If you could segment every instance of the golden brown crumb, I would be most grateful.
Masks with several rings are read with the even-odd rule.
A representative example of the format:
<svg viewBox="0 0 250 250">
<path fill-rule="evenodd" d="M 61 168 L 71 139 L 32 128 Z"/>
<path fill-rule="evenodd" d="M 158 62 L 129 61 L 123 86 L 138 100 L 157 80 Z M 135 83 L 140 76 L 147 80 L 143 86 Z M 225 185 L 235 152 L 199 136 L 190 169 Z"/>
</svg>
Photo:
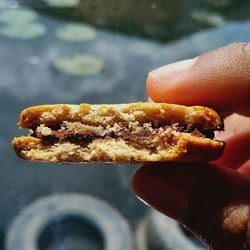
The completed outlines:
<svg viewBox="0 0 250 250">
<path fill-rule="evenodd" d="M 51 128 L 48 127 L 43 124 L 39 126 L 38 126 L 36 130 L 36 131 L 44 136 L 48 136 L 52 134 L 52 132 Z"/>
</svg>

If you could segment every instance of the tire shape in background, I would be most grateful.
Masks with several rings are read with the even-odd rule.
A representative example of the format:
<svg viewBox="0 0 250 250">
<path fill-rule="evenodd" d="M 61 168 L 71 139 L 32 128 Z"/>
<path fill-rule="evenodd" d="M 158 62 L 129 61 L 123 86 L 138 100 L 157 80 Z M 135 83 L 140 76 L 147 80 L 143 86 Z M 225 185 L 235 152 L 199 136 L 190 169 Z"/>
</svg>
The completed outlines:
<svg viewBox="0 0 250 250">
<path fill-rule="evenodd" d="M 187 237 L 177 222 L 162 214 L 153 210 L 150 210 L 149 214 L 144 218 L 142 220 L 139 224 L 136 231 L 135 236 L 135 242 L 136 250 L 148 250 L 152 249 L 165 250 L 203 250 L 208 248 L 197 245 L 191 238 Z"/>
<path fill-rule="evenodd" d="M 69 216 L 73 216 L 80 219 L 86 220 L 93 224 L 99 231 L 103 237 L 104 245 L 104 250 L 132 250 L 132 238 L 130 229 L 125 219 L 112 207 L 106 203 L 96 198 L 91 196 L 71 193 L 73 194 L 58 194 L 45 197 L 40 199 L 23 209 L 19 215 L 14 220 L 7 235 L 6 242 L 6 250 L 38 250 L 38 240 L 41 233 L 45 228 L 59 217 L 64 218 Z"/>
</svg>

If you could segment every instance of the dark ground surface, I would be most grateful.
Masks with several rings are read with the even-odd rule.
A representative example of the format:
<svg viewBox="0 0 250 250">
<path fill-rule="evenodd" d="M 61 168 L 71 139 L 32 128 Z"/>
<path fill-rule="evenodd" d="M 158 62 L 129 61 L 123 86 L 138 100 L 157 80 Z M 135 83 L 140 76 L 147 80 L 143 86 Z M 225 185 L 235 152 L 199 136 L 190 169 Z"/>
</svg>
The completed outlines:
<svg viewBox="0 0 250 250">
<path fill-rule="evenodd" d="M 15 216 L 27 205 L 39 198 L 53 193 L 74 192 L 88 194 L 101 198 L 119 210 L 133 228 L 146 210 L 145 205 L 135 198 L 130 189 L 131 178 L 137 167 L 122 165 L 118 166 L 88 165 L 58 165 L 26 162 L 17 158 L 11 147 L 11 141 L 14 136 L 25 134 L 25 131 L 20 131 L 16 125 L 20 111 L 27 106 L 48 103 L 77 103 L 81 102 L 94 103 L 122 103 L 146 100 L 145 85 L 146 76 L 148 71 L 161 65 L 179 60 L 193 57 L 204 51 L 219 47 L 232 42 L 243 41 L 250 41 L 250 21 L 234 22 L 227 22 L 219 27 L 197 33 L 173 43 L 162 44 L 153 41 L 131 37 L 106 31 L 98 31 L 97 38 L 91 42 L 73 44 L 61 41 L 55 37 L 54 32 L 56 28 L 62 25 L 62 21 L 57 20 L 50 17 L 41 16 L 40 20 L 46 24 L 48 31 L 46 35 L 40 38 L 25 41 L 8 39 L 0 35 L 0 129 L 0 157 L 1 161 L 0 176 L 0 249 L 4 249 L 3 242 L 8 227 Z M 96 76 L 86 77 L 73 77 L 65 75 L 55 70 L 52 66 L 53 61 L 56 57 L 86 52 L 96 55 L 103 59 L 105 64 L 103 72 Z"/>
</svg>

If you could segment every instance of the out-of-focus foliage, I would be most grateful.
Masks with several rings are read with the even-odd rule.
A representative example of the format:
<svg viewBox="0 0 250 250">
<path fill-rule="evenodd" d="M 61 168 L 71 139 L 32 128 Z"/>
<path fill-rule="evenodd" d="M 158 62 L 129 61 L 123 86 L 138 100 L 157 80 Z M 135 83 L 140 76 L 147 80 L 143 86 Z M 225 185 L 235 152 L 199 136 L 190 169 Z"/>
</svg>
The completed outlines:
<svg viewBox="0 0 250 250">
<path fill-rule="evenodd" d="M 95 39 L 96 35 L 96 33 L 95 29 L 88 25 L 80 24 L 69 23 L 58 29 L 56 32 L 57 37 L 65 41 L 72 42 L 80 42 L 89 41 Z"/>
<path fill-rule="evenodd" d="M 34 11 L 30 9 L 26 8 L 22 8 L 18 9 L 15 9 L 5 10 L 1 12 L 0 13 L 0 21 L 6 23 L 17 24 L 21 24 L 30 22 L 36 19 L 37 17 L 37 13 Z M 0 4 L 1 6 L 1 1 Z"/>
<path fill-rule="evenodd" d="M 2 28 L 1 30 L 1 34 L 6 37 L 9 38 L 26 40 L 27 39 L 33 39 L 41 36 L 45 34 L 46 32 L 46 27 L 41 23 L 35 22 L 33 23 L 29 23 L 13 24 L 9 24 Z"/>
<path fill-rule="evenodd" d="M 151 1 L 139 0 L 79 0 L 79 4 L 71 7 L 70 12 L 66 5 L 63 9 L 63 0 L 42 0 L 45 1 L 53 1 L 60 2 L 60 8 L 51 5 L 43 6 L 39 9 L 50 15 L 68 20 L 75 21 L 85 22 L 94 26 L 123 33 L 151 38 L 161 41 L 170 41 L 198 31 L 214 27 L 228 21 L 238 21 L 250 18 L 250 1 L 244 0 L 207 0 L 203 1 L 191 0 L 155 0 Z M 29 1 L 33 5 L 34 0 L 22 0 Z M 34 2 L 35 9 L 36 5 Z"/>
<path fill-rule="evenodd" d="M 103 60 L 93 55 L 87 54 L 76 54 L 71 57 L 65 57 L 57 58 L 53 63 L 54 67 L 61 72 L 65 74 L 76 76 L 87 76 L 99 74 L 102 70 L 104 66 L 104 64 Z"/>
<path fill-rule="evenodd" d="M 224 22 L 224 18 L 220 15 L 216 13 L 210 12 L 204 10 L 200 10 L 196 9 L 198 10 L 193 10 L 190 14 L 191 17 L 198 22 L 203 23 L 209 25 L 215 26 L 222 25 Z"/>
<path fill-rule="evenodd" d="M 73 7 L 79 4 L 80 1 L 78 0 L 44 0 L 45 2 L 51 6 L 58 7 L 63 7 L 61 8 L 68 7 Z"/>
</svg>

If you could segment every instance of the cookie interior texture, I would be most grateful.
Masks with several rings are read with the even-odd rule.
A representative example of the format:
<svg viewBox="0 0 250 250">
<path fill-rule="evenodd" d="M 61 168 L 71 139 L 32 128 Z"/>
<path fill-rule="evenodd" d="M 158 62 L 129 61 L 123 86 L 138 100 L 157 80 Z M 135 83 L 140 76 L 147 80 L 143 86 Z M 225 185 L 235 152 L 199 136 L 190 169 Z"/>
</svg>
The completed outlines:
<svg viewBox="0 0 250 250">
<path fill-rule="evenodd" d="M 26 128 L 30 128 L 30 132 L 28 136 L 13 139 L 13 145 L 18 155 L 22 158 L 30 160 L 60 162 L 84 162 L 89 161 L 112 162 L 139 162 L 162 161 L 209 161 L 217 158 L 222 154 L 223 148 L 223 142 L 214 140 L 214 130 L 221 130 L 223 127 L 222 121 L 217 113 L 211 109 L 198 106 L 188 107 L 179 105 L 167 104 L 139 103 L 134 103 L 130 104 L 108 105 L 91 105 L 87 104 L 75 105 L 48 105 L 32 107 L 25 110 L 21 113 L 20 117 L 19 126 Z"/>
</svg>

